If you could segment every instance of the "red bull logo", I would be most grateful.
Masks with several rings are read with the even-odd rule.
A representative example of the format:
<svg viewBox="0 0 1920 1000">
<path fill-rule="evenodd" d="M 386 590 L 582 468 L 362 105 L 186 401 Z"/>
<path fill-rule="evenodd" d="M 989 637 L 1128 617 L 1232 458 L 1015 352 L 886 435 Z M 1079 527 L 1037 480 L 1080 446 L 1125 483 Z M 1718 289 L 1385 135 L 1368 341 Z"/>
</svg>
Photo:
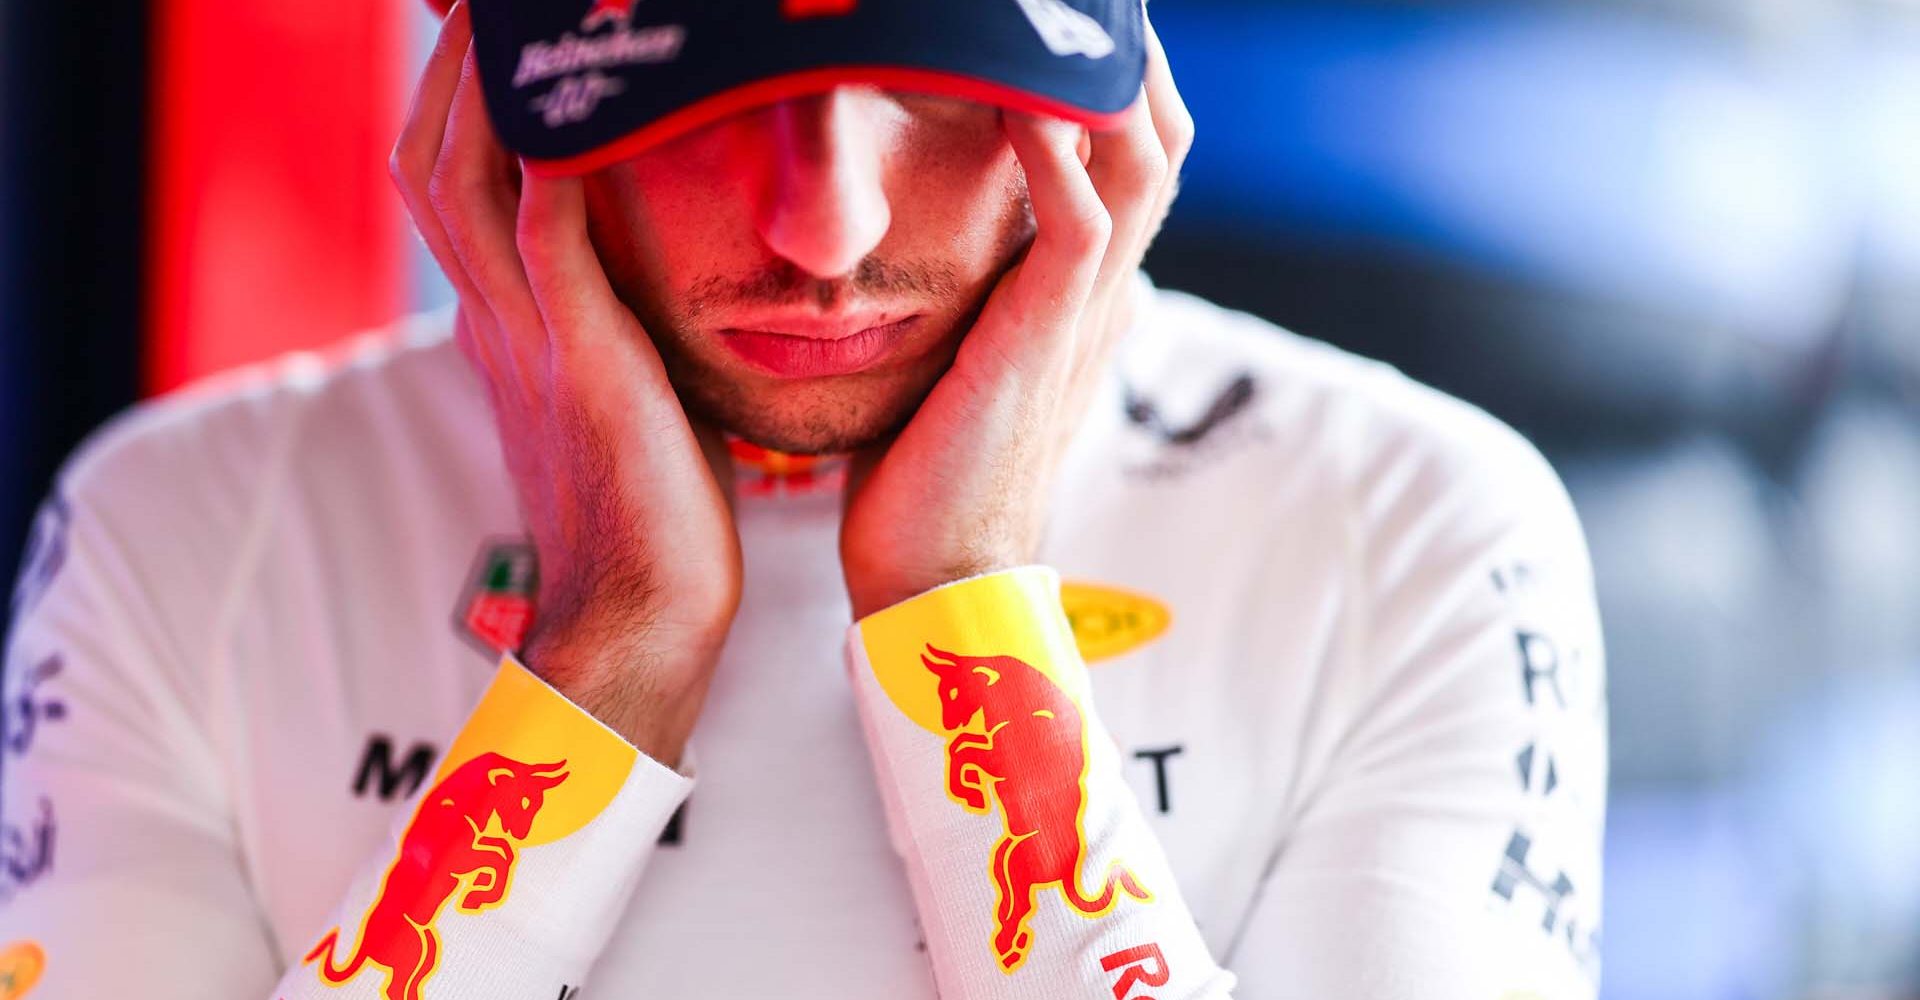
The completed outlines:
<svg viewBox="0 0 1920 1000">
<path fill-rule="evenodd" d="M 612 23 L 624 27 L 630 23 L 635 0 L 593 0 L 592 7 L 581 22 L 581 31 L 590 33 L 604 23 Z"/>
<path fill-rule="evenodd" d="M 362 921 L 354 954 L 344 965 L 335 965 L 334 951 L 341 934 L 337 927 L 326 934 L 304 959 L 328 985 L 337 987 L 355 979 L 369 963 L 385 971 L 385 1000 L 421 1000 L 424 985 L 441 959 L 436 923 L 444 907 L 458 895 L 458 910 L 474 914 L 503 903 L 508 895 L 517 850 L 527 840 L 549 790 L 567 780 L 565 760 L 532 766 L 489 751 L 466 761 L 429 789 L 402 837 L 396 859 L 387 870 L 379 894 Z"/>
<path fill-rule="evenodd" d="M 1077 702 L 1045 673 L 1015 656 L 962 656 L 927 644 L 920 660 L 937 679 L 942 726 L 951 736 L 947 749 L 947 790 L 949 797 L 973 813 L 987 814 L 997 807 L 1005 828 L 988 862 L 997 897 L 992 944 L 1002 970 L 1011 973 L 1024 962 L 1034 942 L 1028 924 L 1041 891 L 1052 887 L 1069 907 L 1090 919 L 1106 915 L 1123 895 L 1150 902 L 1151 894 L 1119 860 L 1112 862 L 1096 892 L 1086 892 L 1079 881 L 1089 853 L 1084 829 L 1088 759 L 1085 723 Z"/>
<path fill-rule="evenodd" d="M 729 437 L 727 442 L 735 472 L 735 488 L 741 495 L 763 497 L 784 494 L 794 496 L 837 489 L 844 485 L 848 459 L 842 455 L 795 455 L 764 448 L 735 437 Z"/>
</svg>

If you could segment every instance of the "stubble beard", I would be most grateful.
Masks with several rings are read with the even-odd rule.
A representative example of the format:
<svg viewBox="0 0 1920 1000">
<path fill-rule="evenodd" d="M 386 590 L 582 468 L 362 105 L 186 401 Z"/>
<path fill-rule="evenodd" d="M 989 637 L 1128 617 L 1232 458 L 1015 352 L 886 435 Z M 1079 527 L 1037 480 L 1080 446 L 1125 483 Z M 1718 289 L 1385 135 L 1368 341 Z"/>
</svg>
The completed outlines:
<svg viewBox="0 0 1920 1000">
<path fill-rule="evenodd" d="M 789 266 L 776 266 L 743 282 L 705 282 L 688 296 L 689 301 L 671 314 L 623 288 L 620 295 L 652 334 L 669 379 L 690 418 L 764 448 L 797 455 L 835 454 L 855 451 L 886 441 L 907 424 L 951 365 L 966 332 L 972 328 L 993 289 L 1020 260 L 1034 237 L 1035 222 L 1023 177 L 1009 199 L 993 248 L 997 263 L 960 316 L 942 336 L 931 360 L 909 376 L 850 376 L 792 384 L 773 402 L 685 347 L 701 338 L 689 332 L 700 314 L 718 303 L 803 301 L 808 296 L 832 297 L 831 284 L 855 291 L 911 291 L 936 300 L 968 293 L 952 277 L 958 270 L 945 262 L 916 262 L 903 266 L 865 261 L 848 280 L 829 284 L 796 276 Z"/>
</svg>

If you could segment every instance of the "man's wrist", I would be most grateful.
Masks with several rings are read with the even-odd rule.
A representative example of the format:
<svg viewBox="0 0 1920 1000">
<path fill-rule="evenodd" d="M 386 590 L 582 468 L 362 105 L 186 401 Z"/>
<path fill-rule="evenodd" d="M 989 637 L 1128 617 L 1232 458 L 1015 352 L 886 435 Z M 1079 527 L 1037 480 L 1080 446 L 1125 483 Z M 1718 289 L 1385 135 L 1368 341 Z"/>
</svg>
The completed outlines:
<svg viewBox="0 0 1920 1000">
<path fill-rule="evenodd" d="M 847 572 L 845 578 L 854 620 L 858 621 L 878 612 L 944 586 L 960 581 L 1012 569 L 1029 564 L 1030 560 L 1010 558 L 991 558 L 962 564 L 957 563 L 940 570 L 912 573 L 895 568 L 883 573 L 865 573 Z"/>
<path fill-rule="evenodd" d="M 705 698 L 719 643 L 700 642 L 666 652 L 632 640 L 581 640 L 565 634 L 545 633 L 530 640 L 520 656 L 524 665 L 562 695 L 643 752 L 672 769 L 678 767 Z"/>
</svg>

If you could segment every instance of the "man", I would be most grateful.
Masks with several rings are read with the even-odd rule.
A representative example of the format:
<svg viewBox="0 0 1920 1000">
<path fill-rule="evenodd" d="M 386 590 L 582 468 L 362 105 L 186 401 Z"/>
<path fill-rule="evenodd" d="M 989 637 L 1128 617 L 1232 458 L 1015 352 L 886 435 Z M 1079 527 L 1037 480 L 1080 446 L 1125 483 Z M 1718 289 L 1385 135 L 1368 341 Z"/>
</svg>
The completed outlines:
<svg viewBox="0 0 1920 1000">
<path fill-rule="evenodd" d="M 392 160 L 401 195 L 460 296 L 455 315 L 421 318 L 326 369 L 295 361 L 145 409 L 105 432 L 71 463 L 37 530 L 8 651 L 4 971 L 47 996 L 495 998 L 646 997 L 1591 997 L 1595 988 L 1605 762 L 1601 654 L 1585 550 L 1568 499 L 1538 454 L 1491 418 L 1375 366 L 1147 283 L 1137 266 L 1171 199 L 1192 126 L 1141 9 L 1125 0 L 1022 0 L 936 7 L 895 0 L 796 0 L 759 7 L 493 0 L 449 15 Z"/>
</svg>

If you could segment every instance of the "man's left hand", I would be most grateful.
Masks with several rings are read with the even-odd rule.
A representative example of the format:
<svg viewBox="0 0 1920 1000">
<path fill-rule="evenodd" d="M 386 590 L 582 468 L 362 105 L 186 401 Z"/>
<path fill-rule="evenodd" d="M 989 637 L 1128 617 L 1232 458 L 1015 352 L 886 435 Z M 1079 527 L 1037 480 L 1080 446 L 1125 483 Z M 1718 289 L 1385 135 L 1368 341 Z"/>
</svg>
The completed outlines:
<svg viewBox="0 0 1920 1000">
<path fill-rule="evenodd" d="M 1163 51 L 1149 24 L 1147 82 L 1118 127 L 1089 134 L 1080 125 L 1008 111 L 1004 131 L 1027 176 L 1037 233 L 1022 260 L 1001 279 L 947 370 L 905 428 L 890 442 L 857 454 L 853 460 L 840 539 L 842 567 L 856 619 L 954 580 L 1031 563 L 1038 553 L 1053 481 L 1064 448 L 1084 414 L 1119 336 L 1133 320 L 1137 267 L 1171 204 L 1194 127 L 1174 84 Z"/>
</svg>

